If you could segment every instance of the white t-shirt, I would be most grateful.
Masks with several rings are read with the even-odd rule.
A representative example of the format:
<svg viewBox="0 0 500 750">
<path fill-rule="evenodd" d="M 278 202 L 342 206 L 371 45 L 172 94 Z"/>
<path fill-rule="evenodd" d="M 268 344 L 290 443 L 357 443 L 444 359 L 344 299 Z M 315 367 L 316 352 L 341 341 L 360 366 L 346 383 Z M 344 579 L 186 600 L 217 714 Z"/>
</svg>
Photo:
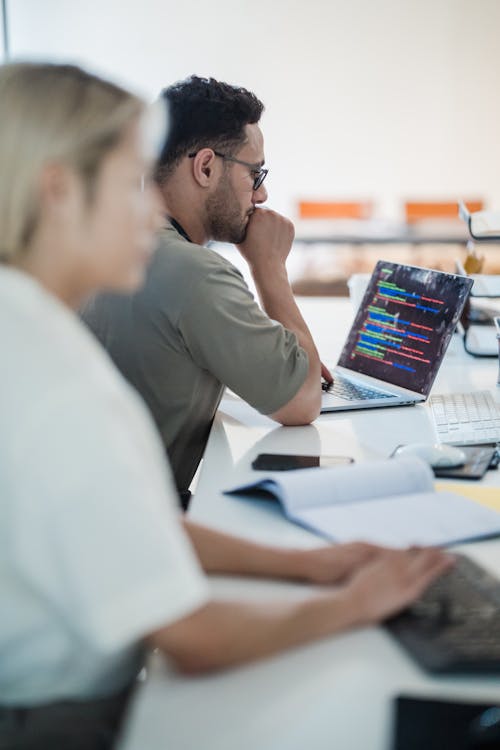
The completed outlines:
<svg viewBox="0 0 500 750">
<path fill-rule="evenodd" d="M 141 637 L 153 630 L 181 618 L 208 601 L 208 585 L 179 522 L 175 492 L 163 450 L 145 406 L 112 365 L 108 357 L 75 316 L 26 274 L 0 267 L 0 704 L 30 705 L 65 698 L 101 697 L 118 691 L 133 678 L 142 657 Z"/>
</svg>

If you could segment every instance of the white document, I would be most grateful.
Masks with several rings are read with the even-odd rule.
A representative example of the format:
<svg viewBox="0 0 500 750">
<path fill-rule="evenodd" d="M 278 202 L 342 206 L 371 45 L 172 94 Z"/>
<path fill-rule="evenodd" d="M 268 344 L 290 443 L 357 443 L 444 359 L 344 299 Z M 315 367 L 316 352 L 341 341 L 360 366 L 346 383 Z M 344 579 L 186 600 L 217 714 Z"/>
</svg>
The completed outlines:
<svg viewBox="0 0 500 750">
<path fill-rule="evenodd" d="M 251 484 L 231 489 L 226 493 L 252 496 L 252 493 L 265 491 L 281 502 L 285 514 L 290 520 L 334 541 L 343 542 L 362 540 L 394 547 L 405 547 L 412 544 L 427 545 L 446 545 L 500 534 L 500 514 L 459 495 L 434 491 L 434 476 L 429 467 L 417 457 L 365 463 L 330 469 L 307 469 L 285 472 L 275 472 Z"/>
</svg>

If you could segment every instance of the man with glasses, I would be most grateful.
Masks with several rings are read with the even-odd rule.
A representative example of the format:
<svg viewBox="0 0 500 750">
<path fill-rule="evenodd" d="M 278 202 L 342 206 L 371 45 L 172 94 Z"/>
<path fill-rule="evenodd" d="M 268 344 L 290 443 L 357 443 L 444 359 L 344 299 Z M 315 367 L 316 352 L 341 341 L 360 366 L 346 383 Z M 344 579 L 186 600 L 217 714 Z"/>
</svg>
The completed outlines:
<svg viewBox="0 0 500 750">
<path fill-rule="evenodd" d="M 307 424 L 319 416 L 322 368 L 314 342 L 293 298 L 285 266 L 294 236 L 293 224 L 275 212 L 260 207 L 266 200 L 263 135 L 258 125 L 264 106 L 250 91 L 213 80 L 193 76 L 162 91 L 169 113 L 169 133 L 154 176 L 161 192 L 167 222 L 143 289 L 133 297 L 100 297 L 89 304 L 82 315 L 109 352 L 119 369 L 144 397 L 160 431 L 185 507 L 191 482 L 206 445 L 210 427 L 226 385 L 262 413 L 285 425 Z M 262 305 L 258 306 L 237 268 L 205 245 L 211 240 L 234 243 L 249 265 Z"/>
</svg>

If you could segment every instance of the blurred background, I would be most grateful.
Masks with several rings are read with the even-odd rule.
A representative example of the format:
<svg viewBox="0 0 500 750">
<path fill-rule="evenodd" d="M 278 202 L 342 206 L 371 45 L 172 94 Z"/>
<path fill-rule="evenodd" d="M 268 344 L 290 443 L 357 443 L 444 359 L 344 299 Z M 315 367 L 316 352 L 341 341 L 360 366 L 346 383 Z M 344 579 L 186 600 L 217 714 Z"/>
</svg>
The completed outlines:
<svg viewBox="0 0 500 750">
<path fill-rule="evenodd" d="M 297 240 L 290 257 L 289 269 L 297 291 L 307 294 L 346 294 L 346 279 L 353 273 L 370 271 L 379 257 L 452 270 L 454 258 L 465 256 L 465 227 L 456 217 L 456 200 L 463 198 L 485 208 L 500 209 L 500 90 L 497 79 L 500 68 L 500 0 L 210 0 L 1 0 L 7 26 L 0 53 L 9 57 L 75 61 L 129 86 L 152 99 L 161 88 L 194 72 L 251 88 L 267 105 L 262 123 L 265 139 L 269 205 L 295 220 Z M 481 247 L 488 272 L 500 271 L 500 246 L 492 243 Z"/>
</svg>

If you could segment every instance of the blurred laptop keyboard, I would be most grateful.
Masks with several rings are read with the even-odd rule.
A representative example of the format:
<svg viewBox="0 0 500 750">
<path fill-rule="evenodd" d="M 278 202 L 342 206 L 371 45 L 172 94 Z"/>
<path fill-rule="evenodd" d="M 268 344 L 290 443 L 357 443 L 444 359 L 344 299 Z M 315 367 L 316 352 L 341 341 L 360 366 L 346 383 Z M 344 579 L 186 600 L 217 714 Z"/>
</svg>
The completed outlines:
<svg viewBox="0 0 500 750">
<path fill-rule="evenodd" d="M 435 581 L 425 593 L 409 609 L 385 623 L 390 632 L 424 669 L 432 672 L 447 673 L 491 673 L 500 674 L 500 581 L 464 555 L 457 555 L 457 563 L 453 569 Z"/>
<path fill-rule="evenodd" d="M 500 442 L 500 406 L 493 398 L 489 391 L 478 391 L 474 392 L 432 395 L 429 401 L 439 442 L 451 444 L 478 444 Z"/>
</svg>

